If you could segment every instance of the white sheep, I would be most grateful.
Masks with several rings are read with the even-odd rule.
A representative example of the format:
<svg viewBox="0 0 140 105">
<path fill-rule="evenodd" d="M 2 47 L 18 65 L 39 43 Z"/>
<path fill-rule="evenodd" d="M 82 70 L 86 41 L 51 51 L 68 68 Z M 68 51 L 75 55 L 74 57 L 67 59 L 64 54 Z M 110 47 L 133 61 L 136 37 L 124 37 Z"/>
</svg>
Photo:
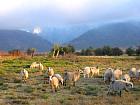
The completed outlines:
<svg viewBox="0 0 140 105">
<path fill-rule="evenodd" d="M 62 85 L 63 85 L 63 81 L 64 81 L 61 75 L 59 74 L 54 74 L 53 76 L 57 78 L 61 84 Z"/>
<path fill-rule="evenodd" d="M 122 74 L 122 70 L 116 69 L 113 73 L 112 77 L 112 81 L 121 79 Z"/>
<path fill-rule="evenodd" d="M 76 81 L 79 80 L 80 76 L 80 70 L 72 72 L 65 72 L 64 75 L 64 86 L 65 84 L 65 87 L 68 82 L 70 83 L 73 83 L 73 86 L 75 86 Z"/>
<path fill-rule="evenodd" d="M 39 63 L 38 68 L 40 69 L 38 70 L 43 70 L 44 69 L 43 64 Z"/>
<path fill-rule="evenodd" d="M 131 78 L 135 78 L 136 76 L 136 67 L 135 69 L 134 67 L 129 70 L 129 75 Z"/>
<path fill-rule="evenodd" d="M 140 78 L 140 69 L 136 71 L 136 79 L 139 80 Z"/>
<path fill-rule="evenodd" d="M 95 76 L 99 76 L 99 68 L 97 67 L 90 67 L 91 75 L 91 77 Z"/>
<path fill-rule="evenodd" d="M 50 81 L 50 85 L 53 92 L 57 92 L 57 90 L 59 87 L 59 79 L 58 81 L 57 77 L 52 77 Z"/>
<path fill-rule="evenodd" d="M 83 73 L 84 79 L 87 75 L 88 79 L 91 71 L 90 68 L 91 67 L 85 67 Z"/>
<path fill-rule="evenodd" d="M 97 67 L 85 67 L 83 73 L 84 79 L 87 75 L 88 79 L 91 73 L 91 77 L 92 77 L 96 75 L 99 76 L 99 68 Z"/>
<path fill-rule="evenodd" d="M 108 93 L 108 95 L 113 92 L 119 92 L 120 97 L 122 93 L 122 90 L 129 91 L 127 90 L 133 88 L 133 83 L 131 82 L 126 81 L 122 80 L 114 80 L 116 81 L 112 81 L 110 84 L 108 91 L 107 95 Z"/>
<path fill-rule="evenodd" d="M 37 63 L 35 62 L 33 62 L 30 66 L 31 69 L 35 68 Z"/>
<path fill-rule="evenodd" d="M 129 74 L 124 74 L 122 78 L 122 80 L 124 80 L 130 82 L 131 78 L 130 78 Z"/>
<path fill-rule="evenodd" d="M 36 68 L 40 70 L 43 70 L 44 68 L 42 64 L 41 63 L 33 62 L 30 67 L 31 69 Z"/>
<path fill-rule="evenodd" d="M 28 78 L 28 71 L 24 69 L 22 71 L 21 69 L 20 76 L 23 82 L 27 82 L 26 81 Z"/>
<path fill-rule="evenodd" d="M 109 68 L 105 71 L 104 76 L 104 82 L 106 83 L 110 83 L 113 75 L 113 71 L 115 71 L 111 68 Z"/>
<path fill-rule="evenodd" d="M 47 74 L 49 77 L 49 82 L 54 74 L 54 72 L 53 68 L 49 67 L 48 66 Z"/>
</svg>

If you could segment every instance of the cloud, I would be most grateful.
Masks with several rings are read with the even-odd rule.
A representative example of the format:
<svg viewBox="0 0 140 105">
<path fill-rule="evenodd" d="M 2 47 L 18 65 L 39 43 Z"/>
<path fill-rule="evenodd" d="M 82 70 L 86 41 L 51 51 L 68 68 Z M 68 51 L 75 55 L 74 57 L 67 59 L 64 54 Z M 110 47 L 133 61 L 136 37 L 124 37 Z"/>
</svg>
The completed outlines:
<svg viewBox="0 0 140 105">
<path fill-rule="evenodd" d="M 119 20 L 121 19 L 139 17 L 140 15 L 139 10 L 140 12 L 140 1 L 136 0 L 86 0 L 0 0 L 0 23 L 2 27 L 7 27 L 24 28 L 37 26 L 56 25 L 56 24 L 60 25 L 65 24 L 74 24 L 91 23 L 95 23 L 113 20 Z"/>
</svg>

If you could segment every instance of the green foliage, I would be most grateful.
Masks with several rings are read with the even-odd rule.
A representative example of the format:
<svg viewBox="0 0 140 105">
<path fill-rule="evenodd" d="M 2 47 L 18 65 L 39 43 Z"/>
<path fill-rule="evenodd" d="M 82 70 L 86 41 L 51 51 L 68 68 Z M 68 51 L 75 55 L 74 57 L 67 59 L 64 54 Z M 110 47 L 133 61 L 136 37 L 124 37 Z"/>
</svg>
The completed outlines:
<svg viewBox="0 0 140 105">
<path fill-rule="evenodd" d="M 28 48 L 27 51 L 27 55 L 29 55 L 33 57 L 35 52 L 36 52 L 36 48 Z"/>
<path fill-rule="evenodd" d="M 71 92 L 71 94 L 75 94 L 76 93 L 84 95 L 90 95 L 97 96 L 97 95 L 100 90 L 100 88 L 96 86 L 86 86 L 85 88 L 83 87 L 78 87 L 74 88 Z"/>
<path fill-rule="evenodd" d="M 140 45 L 136 50 L 136 55 L 139 56 L 140 56 Z"/>
<path fill-rule="evenodd" d="M 105 55 L 112 56 L 119 56 L 123 54 L 123 51 L 119 48 L 118 47 L 112 48 L 108 46 L 105 46 L 102 48 L 93 49 L 92 47 L 90 47 L 84 50 L 83 48 L 81 51 L 81 55 L 92 56 L 92 55 L 101 56 L 107 56 Z"/>
<path fill-rule="evenodd" d="M 120 48 L 116 47 L 114 48 L 112 48 L 112 52 L 111 55 L 116 56 L 124 55 L 123 54 L 123 52 Z"/>
<path fill-rule="evenodd" d="M 24 90 L 24 92 L 31 93 L 35 91 L 35 89 L 30 86 L 27 86 Z"/>
<path fill-rule="evenodd" d="M 43 100 L 44 99 L 47 99 L 51 96 L 47 93 L 46 93 L 42 95 Z"/>
<path fill-rule="evenodd" d="M 129 55 L 127 56 L 131 56 L 135 54 L 136 53 L 134 49 L 130 47 L 128 48 L 127 48 L 125 53 Z"/>
</svg>

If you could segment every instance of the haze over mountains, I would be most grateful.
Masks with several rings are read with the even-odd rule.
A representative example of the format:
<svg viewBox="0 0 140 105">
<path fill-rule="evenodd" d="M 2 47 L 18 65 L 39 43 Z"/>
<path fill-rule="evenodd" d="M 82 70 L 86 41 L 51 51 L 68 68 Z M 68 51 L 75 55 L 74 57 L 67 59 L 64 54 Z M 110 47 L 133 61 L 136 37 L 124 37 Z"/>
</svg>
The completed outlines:
<svg viewBox="0 0 140 105">
<path fill-rule="evenodd" d="M 48 40 L 53 43 L 58 43 L 63 44 L 61 43 L 66 43 L 76 38 L 80 35 L 84 33 L 89 30 L 94 28 L 94 25 L 88 24 L 89 25 L 85 24 L 81 24 L 77 25 L 62 25 L 58 27 L 59 26 L 53 27 L 55 26 L 45 26 L 47 27 L 42 29 L 42 33 L 39 34 L 43 37 L 43 38 Z"/>
<path fill-rule="evenodd" d="M 53 41 L 49 39 L 53 38 L 54 43 L 61 39 L 64 40 L 61 42 L 67 42 L 64 44 L 69 44 L 73 45 L 76 49 L 81 49 L 90 47 L 90 46 L 94 48 L 101 47 L 108 45 L 114 47 L 120 47 L 124 48 L 134 46 L 139 46 L 140 44 L 140 22 L 117 22 L 115 23 L 111 23 L 96 27 L 89 27 L 85 28 L 86 26 L 77 27 L 77 28 L 74 27 L 68 28 L 72 30 L 67 30 L 67 28 L 61 28 L 61 30 L 57 29 L 48 29 L 50 34 L 48 36 L 44 31 L 43 33 L 39 35 L 24 31 L 18 30 L 0 30 L 0 50 L 5 50 L 18 49 L 25 50 L 28 48 L 32 48 L 32 47 L 37 49 L 37 51 L 46 51 L 51 49 L 53 42 L 52 44 L 49 42 Z M 72 41 L 68 41 L 71 39 L 73 39 Z M 85 33 L 83 32 L 86 31 Z M 64 33 L 63 31 L 64 29 Z M 61 34 L 62 32 L 62 36 Z"/>
<path fill-rule="evenodd" d="M 120 22 L 116 23 L 112 23 L 101 26 L 88 31 L 77 38 L 68 43 L 76 47 L 76 49 L 80 49 L 85 48 L 91 47 L 90 46 L 95 48 L 100 47 L 104 47 L 102 46 L 108 45 L 114 47 L 125 47 L 123 48 L 134 46 L 139 46 L 140 44 L 140 22 Z"/>
<path fill-rule="evenodd" d="M 38 52 L 39 51 L 48 51 L 51 47 L 52 46 L 50 42 L 35 34 L 34 34 L 27 32 L 19 30 L 0 30 L 0 50 L 6 50 L 6 51 L 14 49 L 27 50 L 29 48 L 36 48 Z"/>
</svg>

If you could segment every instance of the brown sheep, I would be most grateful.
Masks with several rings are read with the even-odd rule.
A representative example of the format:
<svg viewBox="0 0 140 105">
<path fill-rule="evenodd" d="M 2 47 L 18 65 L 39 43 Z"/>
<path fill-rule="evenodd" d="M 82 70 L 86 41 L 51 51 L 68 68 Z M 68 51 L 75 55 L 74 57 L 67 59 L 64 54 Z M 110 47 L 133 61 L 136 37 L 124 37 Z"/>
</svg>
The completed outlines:
<svg viewBox="0 0 140 105">
<path fill-rule="evenodd" d="M 73 86 L 75 86 L 76 81 L 79 80 L 80 76 L 80 70 L 72 72 L 65 72 L 64 75 L 64 86 L 65 84 L 65 87 L 68 82 L 70 83 L 73 83 Z"/>
<path fill-rule="evenodd" d="M 53 92 L 57 92 L 57 90 L 59 87 L 59 81 L 56 77 L 52 77 L 50 81 L 50 85 Z"/>
</svg>

